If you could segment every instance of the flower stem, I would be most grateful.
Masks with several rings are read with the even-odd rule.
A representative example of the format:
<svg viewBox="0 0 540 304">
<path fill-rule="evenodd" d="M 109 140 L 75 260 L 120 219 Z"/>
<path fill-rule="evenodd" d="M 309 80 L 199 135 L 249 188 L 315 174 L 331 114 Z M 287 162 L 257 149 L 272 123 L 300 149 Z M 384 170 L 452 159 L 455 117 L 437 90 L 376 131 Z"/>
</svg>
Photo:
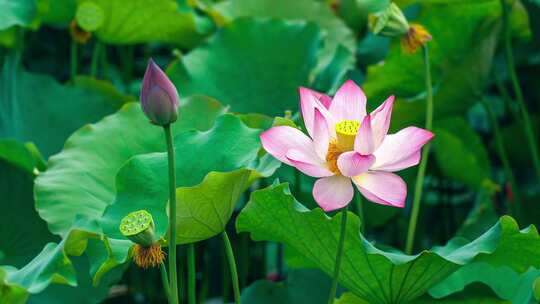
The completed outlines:
<svg viewBox="0 0 540 304">
<path fill-rule="evenodd" d="M 358 216 L 361 222 L 360 231 L 363 235 L 365 232 L 365 227 L 364 212 L 362 202 L 362 198 L 360 194 L 358 192 L 355 198 L 355 201 L 357 205 L 358 212 Z"/>
<path fill-rule="evenodd" d="M 169 302 L 171 304 L 170 291 L 168 276 L 166 268 L 163 262 L 161 262 L 160 265 L 160 270 L 163 287 L 165 294 Z"/>
<path fill-rule="evenodd" d="M 337 251 L 333 277 L 329 295 L 328 300 L 328 304 L 332 304 L 334 302 L 336 294 L 340 269 L 344 246 L 346 233 L 347 217 L 347 207 L 344 207 L 341 212 L 341 218 L 340 235 L 339 237 Z"/>
<path fill-rule="evenodd" d="M 165 135 L 167 144 L 168 164 L 169 180 L 169 229 L 168 233 L 169 247 L 169 254 L 168 258 L 169 260 L 170 292 L 171 296 L 170 298 L 172 303 L 177 304 L 178 302 L 177 274 L 176 257 L 176 183 L 175 160 L 174 150 L 171 127 L 169 123 L 169 125 L 164 126 Z"/>
<path fill-rule="evenodd" d="M 236 304 L 240 304 L 241 300 L 240 299 L 240 293 L 238 277 L 235 259 L 233 250 L 228 236 L 226 232 L 227 231 L 223 231 L 222 236 L 228 260 L 230 273 L 232 282 L 235 301 Z"/>
<path fill-rule="evenodd" d="M 187 257 L 188 261 L 188 303 L 191 304 L 196 304 L 196 274 L 195 255 L 195 251 L 194 244 L 192 243 L 188 245 Z"/>
<path fill-rule="evenodd" d="M 508 210 L 510 211 L 511 216 L 518 215 L 518 210 L 520 203 L 521 198 L 517 186 L 516 180 L 510 165 L 499 126 L 496 116 L 492 108 L 488 102 L 484 99 L 482 99 L 482 103 L 486 110 L 491 123 L 493 127 L 493 129 L 496 147 L 506 175 L 510 184 L 513 196 L 513 202 L 510 202 Z"/>
<path fill-rule="evenodd" d="M 73 38 L 71 42 L 70 55 L 70 71 L 71 81 L 73 82 L 77 73 L 78 53 L 77 47 L 77 43 Z"/>
<path fill-rule="evenodd" d="M 98 65 L 101 53 L 102 43 L 98 40 L 96 40 L 94 46 L 93 53 L 92 51 L 91 66 L 90 74 L 92 77 L 96 77 L 98 73 Z"/>
<path fill-rule="evenodd" d="M 406 254 L 412 254 L 416 229 L 416 228 L 420 206 L 424 180 L 429 153 L 430 145 L 428 142 L 422 150 L 421 160 L 417 174 L 414 194 L 412 211 L 409 223 L 406 244 Z M 429 58 L 429 53 L 427 45 L 424 45 L 422 49 L 423 51 L 423 58 L 425 70 L 425 83 L 427 96 L 426 97 L 426 118 L 425 127 L 428 131 L 432 129 L 433 117 L 433 98 L 431 74 Z"/>
<path fill-rule="evenodd" d="M 514 92 L 523 119 L 526 136 L 538 180 L 540 183 L 540 160 L 538 148 L 529 113 L 526 107 L 515 66 L 512 44 L 512 37 L 511 29 L 509 25 L 509 5 L 504 0 L 500 0 L 502 8 L 502 17 L 504 36 L 505 57 L 508 71 Z"/>
</svg>

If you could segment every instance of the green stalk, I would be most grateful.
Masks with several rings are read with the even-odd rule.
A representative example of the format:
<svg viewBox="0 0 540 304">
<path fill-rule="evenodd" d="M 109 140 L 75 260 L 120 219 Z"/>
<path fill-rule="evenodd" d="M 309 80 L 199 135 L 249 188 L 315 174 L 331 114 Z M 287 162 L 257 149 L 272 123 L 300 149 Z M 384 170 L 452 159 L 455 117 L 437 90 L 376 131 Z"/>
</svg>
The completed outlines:
<svg viewBox="0 0 540 304">
<path fill-rule="evenodd" d="M 355 198 L 356 206 L 358 210 L 358 212 L 357 214 L 361 222 L 360 231 L 363 235 L 365 232 L 365 227 L 364 214 L 362 202 L 362 198 L 360 193 L 357 193 L 356 197 Z"/>
<path fill-rule="evenodd" d="M 415 190 L 412 211 L 408 229 L 406 244 L 406 254 L 412 254 L 417 223 L 420 206 L 424 180 L 429 153 L 430 146 L 429 142 L 423 149 L 420 163 L 416 179 Z M 423 51 L 423 58 L 425 70 L 425 83 L 427 96 L 426 97 L 426 120 L 425 127 L 428 131 L 432 129 L 433 115 L 433 98 L 431 74 L 428 48 L 425 44 L 422 49 Z"/>
<path fill-rule="evenodd" d="M 224 243 L 225 249 L 227 256 L 233 289 L 235 302 L 237 304 L 241 303 L 240 297 L 240 293 L 238 277 L 235 259 L 233 250 L 228 236 L 226 231 L 222 231 L 222 236 Z"/>
<path fill-rule="evenodd" d="M 175 155 L 172 137 L 172 133 L 170 124 L 163 127 L 164 128 L 167 145 L 169 182 L 169 227 L 168 236 L 169 242 L 169 268 L 171 300 L 172 303 L 177 304 L 178 302 L 177 274 L 176 257 L 176 183 L 175 160 Z"/>
<path fill-rule="evenodd" d="M 166 268 L 163 262 L 161 262 L 160 265 L 160 270 L 163 287 L 165 293 L 169 303 L 171 303 L 170 292 L 170 290 L 168 276 Z"/>
<path fill-rule="evenodd" d="M 71 42 L 70 57 L 70 71 L 71 81 L 73 82 L 75 79 L 77 72 L 78 54 L 77 47 L 77 43 L 73 38 Z"/>
<path fill-rule="evenodd" d="M 107 76 L 109 65 L 107 55 L 107 45 L 102 45 L 102 49 L 100 50 L 101 54 L 100 58 L 101 64 L 100 62 L 101 70 L 101 77 L 103 78 L 107 78 Z"/>
<path fill-rule="evenodd" d="M 521 122 L 522 120 L 521 116 L 520 115 L 519 110 L 516 110 L 512 105 L 512 98 L 511 98 L 507 89 L 500 78 L 501 77 L 496 74 L 495 75 L 495 82 L 497 89 L 502 97 L 504 101 L 504 105 L 508 112 L 512 113 L 512 115 L 516 122 Z"/>
<path fill-rule="evenodd" d="M 93 53 L 92 51 L 91 66 L 90 75 L 95 78 L 97 76 L 98 72 L 98 65 L 100 58 L 102 45 L 100 41 L 96 39 L 94 46 Z"/>
<path fill-rule="evenodd" d="M 346 233 L 347 217 L 347 207 L 344 207 L 341 212 L 341 220 L 340 235 L 339 237 L 337 251 L 333 277 L 330 291 L 328 299 L 328 304 L 332 304 L 335 299 L 337 289 L 338 281 L 343 253 L 344 246 Z"/>
<path fill-rule="evenodd" d="M 486 110 L 491 123 L 493 127 L 494 136 L 497 150 L 500 159 L 503 165 L 506 177 L 507 177 L 511 187 L 514 201 L 509 204 L 510 215 L 516 215 L 521 201 L 521 198 L 513 172 L 510 165 L 499 126 L 496 116 L 492 108 L 486 100 L 482 98 L 482 103 Z"/>
<path fill-rule="evenodd" d="M 195 255 L 195 251 L 194 244 L 192 243 L 188 245 L 187 257 L 188 261 L 188 303 L 191 304 L 196 304 L 196 274 Z"/>
<path fill-rule="evenodd" d="M 510 78 L 516 99 L 517 99 L 520 110 L 524 123 L 526 136 L 538 180 L 540 183 L 540 159 L 535 135 L 533 130 L 529 112 L 526 107 L 516 70 L 515 65 L 512 44 L 511 29 L 509 25 L 509 8 L 505 0 L 500 0 L 502 8 L 502 16 L 504 36 L 504 41 L 505 55 L 507 67 Z"/>
</svg>

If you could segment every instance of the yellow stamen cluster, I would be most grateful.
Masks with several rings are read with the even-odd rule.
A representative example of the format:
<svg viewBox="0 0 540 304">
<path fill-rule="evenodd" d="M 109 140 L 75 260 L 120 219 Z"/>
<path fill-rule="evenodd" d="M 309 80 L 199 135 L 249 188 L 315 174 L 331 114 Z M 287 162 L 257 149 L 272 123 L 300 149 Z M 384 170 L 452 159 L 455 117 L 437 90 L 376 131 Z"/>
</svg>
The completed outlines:
<svg viewBox="0 0 540 304">
<path fill-rule="evenodd" d="M 353 120 L 343 120 L 335 125 L 335 127 L 337 138 L 337 146 L 342 152 L 351 151 L 354 149 L 354 142 L 360 126 L 360 122 Z"/>
<path fill-rule="evenodd" d="M 337 164 L 337 161 L 340 154 L 343 153 L 338 147 L 337 144 L 337 140 L 333 140 L 329 143 L 329 147 L 327 152 L 326 159 L 327 165 L 329 170 L 335 174 L 340 174 Z"/>
<path fill-rule="evenodd" d="M 165 258 L 165 253 L 161 249 L 161 245 L 157 242 L 147 247 L 137 244 L 133 247 L 133 260 L 137 266 L 142 267 L 140 268 L 146 269 L 152 267 L 158 267 Z"/>
<path fill-rule="evenodd" d="M 402 36 L 401 41 L 401 45 L 403 50 L 409 54 L 414 53 L 421 47 L 427 43 L 427 42 L 432 40 L 432 36 L 422 25 L 418 24 L 410 24 L 409 30 L 406 34 Z"/>
<path fill-rule="evenodd" d="M 335 129 L 337 138 L 333 139 L 330 141 L 326 157 L 326 162 L 329 170 L 337 175 L 341 174 L 337 165 L 337 161 L 339 156 L 343 153 L 354 149 L 354 142 L 360 126 L 360 122 L 353 120 L 343 120 L 335 125 Z"/>
</svg>

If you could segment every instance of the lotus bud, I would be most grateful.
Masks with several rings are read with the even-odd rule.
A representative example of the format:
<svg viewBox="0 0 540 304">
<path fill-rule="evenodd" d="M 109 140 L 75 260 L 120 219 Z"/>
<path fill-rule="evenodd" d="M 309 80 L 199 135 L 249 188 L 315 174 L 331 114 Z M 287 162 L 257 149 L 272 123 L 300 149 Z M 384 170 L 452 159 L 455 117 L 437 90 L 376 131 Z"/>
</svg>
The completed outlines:
<svg viewBox="0 0 540 304">
<path fill-rule="evenodd" d="M 390 3 L 387 8 L 379 12 L 369 15 L 368 20 L 368 25 L 370 29 L 374 34 L 389 37 L 400 37 L 406 34 L 409 30 L 409 25 L 403 13 L 399 7 L 394 3 Z"/>
<path fill-rule="evenodd" d="M 135 243 L 136 243 L 133 250 L 133 260 L 138 266 L 143 268 L 156 267 L 165 259 L 165 255 L 162 250 L 154 231 L 154 223 L 151 214 L 144 210 L 141 210 L 130 213 L 122 219 L 119 228 L 121 233 Z"/>
<path fill-rule="evenodd" d="M 178 112 L 179 100 L 178 93 L 175 87 L 164 72 L 157 66 L 151 58 L 148 63 L 146 71 L 143 80 L 140 98 L 143 111 L 153 124 L 164 126 L 168 125 L 176 121 L 178 117 Z"/>
</svg>

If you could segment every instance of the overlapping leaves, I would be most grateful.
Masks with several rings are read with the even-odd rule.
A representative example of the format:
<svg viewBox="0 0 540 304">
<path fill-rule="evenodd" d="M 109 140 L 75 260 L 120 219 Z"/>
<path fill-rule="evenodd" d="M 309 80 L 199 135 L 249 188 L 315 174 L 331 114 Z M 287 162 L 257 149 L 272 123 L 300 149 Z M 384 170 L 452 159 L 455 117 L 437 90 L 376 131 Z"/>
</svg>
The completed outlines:
<svg viewBox="0 0 540 304">
<path fill-rule="evenodd" d="M 445 246 L 424 251 L 414 257 L 396 252 L 387 252 L 377 249 L 359 234 L 359 219 L 350 213 L 352 220 L 348 222 L 342 267 L 339 278 L 340 283 L 359 297 L 371 303 L 404 303 L 419 297 L 431 287 L 467 263 L 482 262 L 497 266 L 507 266 L 519 273 L 525 272 L 531 266 L 540 267 L 540 238 L 534 226 L 521 231 L 513 219 L 506 216 L 501 218 L 498 223 L 480 237 L 470 243 L 464 239 L 454 239 Z M 282 242 L 304 256 L 305 259 L 327 273 L 332 274 L 336 254 L 341 214 L 329 219 L 321 209 L 307 210 L 290 195 L 286 183 L 254 192 L 250 201 L 239 217 L 236 224 L 239 232 L 250 232 L 253 239 Z M 520 258 L 516 260 L 514 252 L 520 251 Z"/>
<path fill-rule="evenodd" d="M 255 112 L 272 115 L 282 115 L 285 110 L 297 108 L 298 101 L 297 90 L 299 86 L 308 85 L 310 80 L 310 74 L 317 64 L 318 52 L 322 39 L 319 28 L 314 24 L 301 21 L 285 21 L 279 20 L 239 18 L 229 24 L 215 34 L 210 40 L 173 64 L 167 71 L 173 82 L 187 95 L 201 92 L 218 99 L 224 104 L 231 106 L 231 110 L 237 112 Z"/>
<path fill-rule="evenodd" d="M 229 18 L 233 19 L 241 17 L 267 17 L 288 20 L 307 21 L 316 23 L 324 34 L 324 44 L 321 56 L 321 65 L 329 65 L 332 58 L 342 58 L 346 63 L 343 67 L 334 62 L 330 65 L 334 67 L 338 66 L 343 69 L 353 68 L 355 60 L 354 56 L 356 44 L 352 31 L 334 13 L 329 6 L 324 3 L 308 0 L 298 0 L 294 1 L 280 0 L 261 0 L 257 1 L 245 0 L 233 0 L 220 3 L 217 7 L 217 10 Z"/>
<path fill-rule="evenodd" d="M 229 114 L 219 117 L 212 129 L 204 132 L 190 131 L 178 134 L 175 138 L 177 186 L 177 211 L 178 243 L 187 243 L 206 239 L 222 231 L 225 227 L 239 197 L 252 180 L 262 174 L 267 175 L 273 173 L 273 168 L 266 172 L 255 167 L 253 172 L 248 167 L 255 163 L 260 146 L 259 141 L 260 130 L 248 128 L 239 118 Z M 122 238 L 118 228 L 118 220 L 134 210 L 145 209 L 152 213 L 158 234 L 163 235 L 167 227 L 166 204 L 168 200 L 167 156 L 165 152 L 137 156 L 129 160 L 119 171 L 116 182 L 117 195 L 112 205 L 105 211 L 102 225 L 106 234 L 116 238 Z"/>
<path fill-rule="evenodd" d="M 197 15 L 194 10 L 188 7 L 180 7 L 176 1 L 170 0 L 155 0 L 151 2 L 140 0 L 79 0 L 78 3 L 91 2 L 103 12 L 103 21 L 97 26 L 96 33 L 100 40 L 113 44 L 131 44 L 147 42 L 164 42 L 179 45 L 185 47 L 192 47 L 199 43 L 213 28 L 211 21 Z M 93 11 L 87 11 L 87 14 L 93 14 Z M 83 19 L 87 16 L 77 16 Z"/>
<path fill-rule="evenodd" d="M 460 113 L 474 103 L 483 89 L 490 70 L 500 28 L 500 3 L 496 0 L 488 1 L 401 1 L 407 4 L 415 3 L 419 14 L 410 21 L 423 24 L 433 36 L 433 40 L 428 44 L 435 89 L 434 101 L 435 118 Z M 421 122 L 425 116 L 425 91 L 422 58 L 420 54 L 411 55 L 403 53 L 397 39 L 393 41 L 388 55 L 382 64 L 369 66 L 364 85 L 367 95 L 376 100 L 384 100 L 389 94 L 394 94 L 399 98 L 394 107 L 392 127 L 398 129 L 416 122 Z"/>
<path fill-rule="evenodd" d="M 64 150 L 50 159 L 49 169 L 36 179 L 36 205 L 41 216 L 47 221 L 51 231 L 65 236 L 76 227 L 83 235 L 80 242 L 94 235 L 101 235 L 102 245 L 92 249 L 91 270 L 96 282 L 108 271 L 126 260 L 128 248 L 133 244 L 121 236 L 118 230 L 118 223 L 130 210 L 147 209 L 153 214 L 159 233 L 164 234 L 167 224 L 166 210 L 167 196 L 167 164 L 163 131 L 159 128 L 148 123 L 137 104 L 128 104 L 117 113 L 94 125 L 86 126 L 74 134 L 67 142 Z M 194 131 L 193 126 L 206 130 L 214 123 L 214 118 L 225 111 L 217 102 L 206 97 L 192 97 L 183 103 L 181 119 L 173 127 L 177 152 L 178 200 L 178 214 L 180 232 L 177 242 L 188 242 L 207 238 L 221 231 L 226 223 L 239 196 L 254 178 L 273 173 L 276 164 L 256 157 L 260 147 L 258 137 L 260 131 L 246 127 L 239 118 L 229 115 L 221 116 L 209 131 Z M 211 231 L 200 232 L 201 225 L 212 227 Z M 212 218 L 211 210 L 216 210 L 218 217 Z M 199 210 L 205 219 L 198 218 Z"/>
<path fill-rule="evenodd" d="M 121 107 L 130 98 L 120 94 L 109 83 L 86 78 L 80 78 L 72 85 L 62 85 L 49 76 L 24 72 L 19 66 L 19 60 L 16 55 L 10 55 L 3 66 L 0 78 L 0 104 L 2 108 L 0 115 L 0 138 L 13 138 L 23 142 L 28 141 L 34 142 L 42 154 L 46 157 L 60 150 L 66 138 L 83 124 L 97 121 L 106 115 L 111 114 Z"/>
</svg>

